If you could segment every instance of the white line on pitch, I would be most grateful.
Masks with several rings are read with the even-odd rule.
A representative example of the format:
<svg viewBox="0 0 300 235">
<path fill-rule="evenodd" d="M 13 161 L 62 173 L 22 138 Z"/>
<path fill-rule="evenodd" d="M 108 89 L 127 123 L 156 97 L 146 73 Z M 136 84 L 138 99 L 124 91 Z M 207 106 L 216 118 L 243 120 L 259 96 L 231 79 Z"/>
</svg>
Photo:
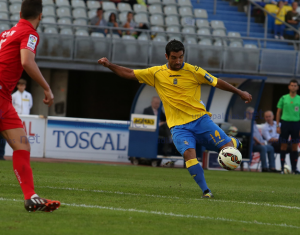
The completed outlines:
<svg viewBox="0 0 300 235">
<path fill-rule="evenodd" d="M 74 207 L 79 207 L 90 208 L 106 210 L 120 211 L 127 212 L 134 212 L 138 213 L 151 214 L 166 216 L 180 217 L 183 218 L 190 218 L 206 220 L 214 220 L 218 221 L 235 222 L 249 224 L 265 225 L 269 226 L 286 227 L 291 228 L 295 228 L 299 229 L 300 227 L 292 225 L 288 225 L 283 223 L 279 224 L 266 223 L 257 221 L 246 221 L 240 220 L 230 219 L 219 217 L 199 216 L 193 215 L 175 214 L 171 212 L 171 213 L 162 212 L 158 211 L 152 211 L 133 209 L 117 208 L 93 205 L 77 204 L 73 204 L 61 203 L 62 205 Z M 1 198 L 0 198 L 0 201 L 15 201 L 20 202 L 24 200 L 21 200 Z"/>
<path fill-rule="evenodd" d="M 35 186 L 35 188 L 45 188 L 61 190 L 79 191 L 86 192 L 105 193 L 116 194 L 134 196 L 141 196 L 159 198 L 174 199 L 195 200 L 204 200 L 207 202 L 214 202 L 235 203 L 251 205 L 260 206 L 275 207 L 279 208 L 292 209 L 300 210 L 300 207 L 294 206 L 279 205 L 266 203 L 247 202 L 243 201 L 235 201 L 227 200 L 215 199 L 211 200 L 196 198 L 184 198 L 167 196 L 159 195 L 139 194 L 135 193 L 131 193 L 116 191 L 95 190 L 91 190 L 74 188 L 63 188 L 47 186 Z M 19 185 L 9 184 L 11 186 L 18 186 L 19 188 Z"/>
</svg>

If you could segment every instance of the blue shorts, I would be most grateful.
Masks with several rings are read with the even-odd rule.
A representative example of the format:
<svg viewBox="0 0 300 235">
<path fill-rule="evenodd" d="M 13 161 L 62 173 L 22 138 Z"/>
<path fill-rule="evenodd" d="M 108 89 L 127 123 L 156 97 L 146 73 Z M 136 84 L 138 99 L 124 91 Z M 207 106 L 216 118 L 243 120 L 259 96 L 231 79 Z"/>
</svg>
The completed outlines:
<svg viewBox="0 0 300 235">
<path fill-rule="evenodd" d="M 224 145 L 230 142 L 231 138 L 227 136 L 223 130 L 211 120 L 207 114 L 196 120 L 186 124 L 175 126 L 171 128 L 171 132 L 174 144 L 182 156 L 186 150 L 190 148 L 196 149 L 196 142 L 203 146 L 208 150 L 219 152 L 219 149 Z"/>
</svg>

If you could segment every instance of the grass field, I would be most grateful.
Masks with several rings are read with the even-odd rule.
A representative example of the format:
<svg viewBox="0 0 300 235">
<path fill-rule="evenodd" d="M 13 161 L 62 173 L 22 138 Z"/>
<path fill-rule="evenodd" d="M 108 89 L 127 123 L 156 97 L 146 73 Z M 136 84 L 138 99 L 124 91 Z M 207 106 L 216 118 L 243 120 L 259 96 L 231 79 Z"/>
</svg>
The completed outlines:
<svg viewBox="0 0 300 235">
<path fill-rule="evenodd" d="M 23 197 L 13 171 L 11 161 L 0 162 L 0 233 L 4 235 L 11 234 L 44 234 L 146 234 L 223 234 L 299 234 L 300 228 L 300 175 L 284 175 L 267 173 L 205 171 L 206 178 L 210 188 L 215 195 L 215 199 L 201 199 L 201 191 L 191 177 L 186 169 L 141 167 L 129 166 L 73 163 L 54 163 L 32 162 L 35 180 L 36 191 L 40 196 L 61 201 L 62 205 L 58 210 L 52 213 L 45 213 L 41 212 L 29 213 L 23 208 Z"/>
</svg>

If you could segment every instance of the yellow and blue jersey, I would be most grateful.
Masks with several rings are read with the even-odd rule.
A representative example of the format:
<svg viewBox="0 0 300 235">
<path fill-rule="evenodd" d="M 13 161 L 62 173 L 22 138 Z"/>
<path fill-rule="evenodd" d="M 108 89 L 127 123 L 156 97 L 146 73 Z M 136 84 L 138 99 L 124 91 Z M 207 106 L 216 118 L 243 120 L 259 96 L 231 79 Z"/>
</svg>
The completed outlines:
<svg viewBox="0 0 300 235">
<path fill-rule="evenodd" d="M 156 90 L 163 103 L 168 126 L 171 127 L 185 124 L 194 121 L 206 114 L 211 115 L 206 109 L 205 105 L 201 100 L 201 84 L 207 84 L 213 86 L 217 86 L 217 78 L 213 76 L 198 66 L 194 66 L 184 62 L 182 68 L 178 71 L 174 71 L 169 69 L 167 64 L 161 66 L 157 66 L 141 70 L 134 70 L 134 73 L 139 82 L 155 87 Z"/>
</svg>

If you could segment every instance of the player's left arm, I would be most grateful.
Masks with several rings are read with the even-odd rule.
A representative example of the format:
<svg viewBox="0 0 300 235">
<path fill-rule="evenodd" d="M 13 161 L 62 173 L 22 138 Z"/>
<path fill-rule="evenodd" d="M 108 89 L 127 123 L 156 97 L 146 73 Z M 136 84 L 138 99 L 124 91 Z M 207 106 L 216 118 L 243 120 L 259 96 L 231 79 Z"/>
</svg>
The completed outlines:
<svg viewBox="0 0 300 235">
<path fill-rule="evenodd" d="M 223 90 L 231 92 L 240 96 L 242 100 L 246 101 L 244 102 L 246 103 L 250 103 L 252 100 L 252 95 L 247 92 L 236 88 L 230 84 L 221 79 L 218 79 L 215 87 L 220 89 Z"/>
</svg>

